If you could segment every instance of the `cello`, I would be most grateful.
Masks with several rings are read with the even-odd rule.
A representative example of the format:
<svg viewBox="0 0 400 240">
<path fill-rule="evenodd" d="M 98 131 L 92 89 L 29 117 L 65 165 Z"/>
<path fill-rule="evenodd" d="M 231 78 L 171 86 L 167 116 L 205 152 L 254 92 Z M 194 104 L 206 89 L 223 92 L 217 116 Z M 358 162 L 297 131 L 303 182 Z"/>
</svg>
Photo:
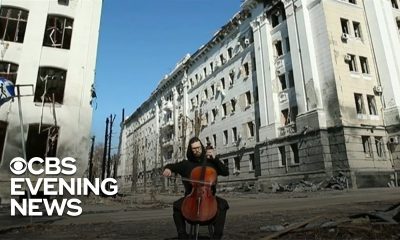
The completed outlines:
<svg viewBox="0 0 400 240">
<path fill-rule="evenodd" d="M 217 173 L 215 169 L 211 167 L 205 165 L 206 158 L 203 161 L 203 166 L 199 166 L 194 168 L 191 173 L 189 182 L 191 182 L 192 186 L 192 190 L 190 194 L 186 196 L 182 203 L 181 210 L 183 216 L 188 222 L 197 224 L 202 223 L 208 222 L 214 219 L 217 214 L 217 203 L 215 195 L 213 195 L 211 187 L 216 184 L 217 177 Z"/>
</svg>

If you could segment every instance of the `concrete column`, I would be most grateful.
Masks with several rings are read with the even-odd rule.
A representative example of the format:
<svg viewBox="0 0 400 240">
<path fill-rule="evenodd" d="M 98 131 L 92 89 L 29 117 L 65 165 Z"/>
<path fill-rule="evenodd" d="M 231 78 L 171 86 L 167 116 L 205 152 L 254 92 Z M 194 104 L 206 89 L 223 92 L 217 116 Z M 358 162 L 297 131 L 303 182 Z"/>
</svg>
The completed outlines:
<svg viewBox="0 0 400 240">
<path fill-rule="evenodd" d="M 272 41 L 270 34 L 270 29 L 265 13 L 251 23 L 251 26 L 253 30 L 256 65 L 256 72 L 258 89 L 260 120 L 260 141 L 265 140 L 269 136 L 276 136 L 276 124 L 279 123 L 279 114 L 277 117 L 276 111 L 278 111 L 276 102 L 277 96 L 274 97 L 273 86 L 272 81 L 275 77 L 275 69 L 273 57 Z"/>
<path fill-rule="evenodd" d="M 302 110 L 307 111 L 318 108 L 322 108 L 322 100 L 320 84 L 317 67 L 312 27 L 309 15 L 309 10 L 307 7 L 307 1 L 303 0 L 298 0 L 286 5 L 287 23 L 290 42 L 293 47 L 292 56 L 294 76 L 295 76 L 296 94 L 298 89 L 300 94 L 297 100 L 298 100 L 299 113 L 303 112 Z"/>
</svg>

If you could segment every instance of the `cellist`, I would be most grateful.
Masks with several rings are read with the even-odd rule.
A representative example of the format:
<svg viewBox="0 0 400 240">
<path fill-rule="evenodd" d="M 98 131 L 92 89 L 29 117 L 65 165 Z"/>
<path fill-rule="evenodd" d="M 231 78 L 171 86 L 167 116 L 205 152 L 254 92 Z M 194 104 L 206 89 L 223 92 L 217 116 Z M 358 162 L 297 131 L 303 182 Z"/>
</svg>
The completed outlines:
<svg viewBox="0 0 400 240">
<path fill-rule="evenodd" d="M 199 138 L 195 137 L 190 139 L 187 150 L 187 159 L 174 164 L 170 164 L 166 165 L 163 172 L 163 176 L 170 177 L 174 173 L 180 174 L 182 178 L 189 178 L 194 167 L 203 166 L 203 160 L 206 160 L 205 165 L 214 168 L 219 176 L 229 176 L 229 169 L 218 159 L 220 158 L 214 156 L 212 146 L 207 146 L 208 150 L 206 155 L 206 150 Z M 220 239 L 222 238 L 226 215 L 229 206 L 226 200 L 216 196 L 218 211 L 214 224 L 214 234 L 213 239 Z M 187 239 L 188 237 L 186 230 L 185 220 L 181 212 L 182 203 L 185 197 L 182 197 L 173 203 L 173 218 L 178 234 L 178 239 Z M 185 188 L 185 196 L 191 193 L 192 189 L 191 183 L 187 181 L 182 181 Z M 212 193 L 215 195 L 216 191 L 215 185 L 212 185 Z"/>
</svg>

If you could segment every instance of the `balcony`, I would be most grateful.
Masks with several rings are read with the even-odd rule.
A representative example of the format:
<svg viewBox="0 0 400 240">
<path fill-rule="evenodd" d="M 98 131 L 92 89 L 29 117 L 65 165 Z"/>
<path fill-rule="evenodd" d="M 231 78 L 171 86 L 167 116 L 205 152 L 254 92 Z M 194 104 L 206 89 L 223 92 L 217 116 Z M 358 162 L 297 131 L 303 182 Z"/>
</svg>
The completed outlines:
<svg viewBox="0 0 400 240">
<path fill-rule="evenodd" d="M 295 123 L 291 123 L 287 125 L 282 127 L 278 128 L 279 132 L 279 136 L 281 137 L 290 135 L 296 133 L 296 127 Z"/>
</svg>

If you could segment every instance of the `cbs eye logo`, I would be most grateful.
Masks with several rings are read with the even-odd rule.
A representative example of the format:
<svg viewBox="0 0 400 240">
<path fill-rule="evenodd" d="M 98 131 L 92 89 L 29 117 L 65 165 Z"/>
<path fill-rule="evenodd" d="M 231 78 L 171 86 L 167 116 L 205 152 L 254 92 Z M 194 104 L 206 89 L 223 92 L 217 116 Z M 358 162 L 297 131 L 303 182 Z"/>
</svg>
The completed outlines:
<svg viewBox="0 0 400 240">
<path fill-rule="evenodd" d="M 15 175 L 19 175 L 24 174 L 27 168 L 27 164 L 26 162 L 23 158 L 17 157 L 10 162 L 10 168 L 11 172 L 15 174 Z"/>
</svg>

